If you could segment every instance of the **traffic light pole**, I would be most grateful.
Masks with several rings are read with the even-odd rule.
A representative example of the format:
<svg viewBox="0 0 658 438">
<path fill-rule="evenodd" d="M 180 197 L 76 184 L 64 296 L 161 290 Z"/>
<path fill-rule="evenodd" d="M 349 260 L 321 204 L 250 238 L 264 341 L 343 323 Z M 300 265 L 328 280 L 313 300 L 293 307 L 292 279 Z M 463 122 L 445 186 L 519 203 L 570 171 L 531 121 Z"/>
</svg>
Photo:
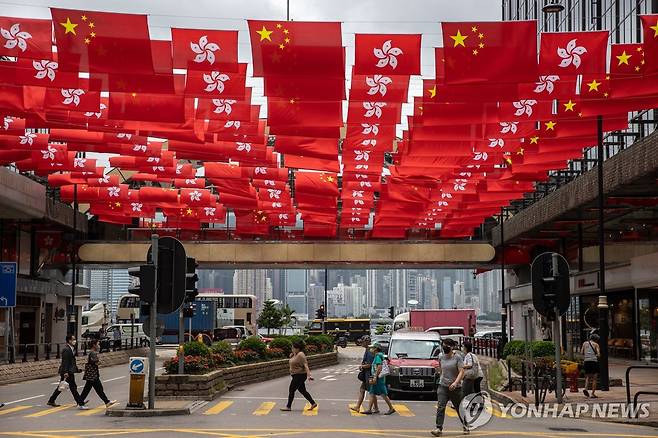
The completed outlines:
<svg viewBox="0 0 658 438">
<path fill-rule="evenodd" d="M 554 308 L 553 334 L 553 338 L 555 349 L 555 361 L 556 383 L 556 396 L 558 404 L 563 403 L 562 390 L 562 383 L 561 362 L 561 343 L 560 310 L 556 299 L 556 304 Z M 558 257 L 558 253 L 552 253 L 552 276 L 555 278 L 559 276 Z"/>
<path fill-rule="evenodd" d="M 150 336 L 149 343 L 150 350 L 149 355 L 149 376 L 148 399 L 148 409 L 155 409 L 155 386 L 156 364 L 156 330 L 158 290 L 159 286 L 158 281 L 158 257 L 159 253 L 158 246 L 159 235 L 153 234 L 151 238 L 152 244 L 152 261 L 155 268 L 154 280 L 154 299 L 150 306 L 149 323 Z"/>
<path fill-rule="evenodd" d="M 183 309 L 185 305 L 184 303 L 179 310 L 179 341 L 178 364 L 178 374 L 184 374 L 184 356 L 183 352 L 184 336 L 184 322 Z"/>
<path fill-rule="evenodd" d="M 325 266 L 324 275 L 324 311 L 322 323 L 322 330 L 323 334 L 326 334 L 326 324 L 328 309 L 328 274 L 327 269 Z"/>
</svg>

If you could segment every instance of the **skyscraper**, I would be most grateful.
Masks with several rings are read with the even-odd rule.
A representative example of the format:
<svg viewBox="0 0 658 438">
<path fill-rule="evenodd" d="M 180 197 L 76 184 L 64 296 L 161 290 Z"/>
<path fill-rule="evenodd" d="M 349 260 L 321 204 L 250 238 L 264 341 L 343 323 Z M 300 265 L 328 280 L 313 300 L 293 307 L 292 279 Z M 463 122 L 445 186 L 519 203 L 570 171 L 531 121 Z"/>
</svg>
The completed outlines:
<svg viewBox="0 0 658 438">
<path fill-rule="evenodd" d="M 252 269 L 250 270 L 240 269 L 235 271 L 233 279 L 233 294 L 246 294 L 255 295 L 257 299 L 257 305 L 259 309 L 262 308 L 264 301 L 272 297 L 267 297 L 266 276 L 266 271 L 262 269 Z"/>
<path fill-rule="evenodd" d="M 121 296 L 127 294 L 131 281 L 127 269 L 113 269 L 109 270 L 91 270 L 89 283 L 90 291 L 90 298 L 92 302 L 106 302 L 111 315 L 115 315 L 117 310 L 119 300 Z"/>
</svg>

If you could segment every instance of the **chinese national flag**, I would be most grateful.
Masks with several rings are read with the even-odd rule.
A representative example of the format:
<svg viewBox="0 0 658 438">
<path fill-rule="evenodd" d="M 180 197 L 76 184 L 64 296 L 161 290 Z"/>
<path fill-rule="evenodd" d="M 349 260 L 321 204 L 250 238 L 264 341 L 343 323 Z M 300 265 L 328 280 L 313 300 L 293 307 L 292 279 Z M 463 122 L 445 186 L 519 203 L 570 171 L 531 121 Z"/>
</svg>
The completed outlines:
<svg viewBox="0 0 658 438">
<path fill-rule="evenodd" d="M 181 123 L 185 121 L 185 99 L 181 96 L 162 94 L 130 93 L 122 93 L 114 92 L 110 93 L 109 108 L 109 118 L 116 120 L 134 120 L 175 123 Z"/>
<path fill-rule="evenodd" d="M 323 102 L 313 101 L 308 101 L 292 99 L 280 99 L 268 98 L 268 125 L 272 127 L 281 126 L 298 126 L 302 128 L 315 127 L 335 127 L 342 124 L 342 101 L 336 101 Z"/>
<path fill-rule="evenodd" d="M 540 74 L 557 74 L 564 76 L 582 74 L 605 74 L 606 70 L 608 31 L 594 31 L 586 32 L 542 33 L 540 48 Z"/>
<path fill-rule="evenodd" d="M 645 56 L 644 49 L 642 44 L 611 44 L 610 71 L 611 78 L 620 78 L 637 76 L 641 76 L 644 70 L 645 62 Z"/>
<path fill-rule="evenodd" d="M 641 16 L 643 31 L 643 42 L 646 61 L 646 69 L 645 73 L 654 73 L 658 72 L 658 14 L 646 15 Z"/>
<path fill-rule="evenodd" d="M 26 58 L 42 60 L 48 60 L 52 59 L 51 36 L 51 20 L 4 17 L 0 17 L 0 55 L 10 56 L 20 58 Z"/>
<path fill-rule="evenodd" d="M 118 73 L 153 74 L 154 70 L 149 32 L 146 15 L 110 13 L 50 8 L 58 51 L 59 66 L 62 70 L 87 71 L 94 73 Z"/>
<path fill-rule="evenodd" d="M 335 173 L 323 172 L 303 172 L 299 171 L 295 173 L 295 190 L 300 193 L 307 193 L 315 195 L 330 196 L 339 196 L 339 193 L 337 183 L 337 176 Z"/>
<path fill-rule="evenodd" d="M 420 75 L 420 60 L 421 34 L 402 35 L 398 34 L 355 34 L 355 63 L 353 73 L 358 74 L 410 75 Z"/>
<path fill-rule="evenodd" d="M 509 22 L 466 22 L 442 23 L 445 66 L 445 83 L 452 84 L 492 81 L 497 82 L 531 82 L 537 78 L 537 48 L 533 43 L 536 39 L 536 21 L 513 21 Z"/>
<path fill-rule="evenodd" d="M 184 29 L 172 28 L 173 58 L 173 68 L 196 70 L 209 70 L 220 64 L 235 64 L 238 60 L 238 31 L 191 29 Z"/>
<path fill-rule="evenodd" d="M 273 74 L 314 75 L 321 77 L 337 77 L 344 78 L 345 54 L 342 46 L 341 23 L 337 22 L 284 22 L 253 20 L 248 20 L 252 51 L 254 76 L 265 76 Z"/>
<path fill-rule="evenodd" d="M 281 153 L 298 155 L 304 157 L 308 157 L 332 160 L 337 160 L 338 152 L 338 139 L 328 139 L 308 137 L 280 136 L 276 136 L 275 150 Z"/>
</svg>

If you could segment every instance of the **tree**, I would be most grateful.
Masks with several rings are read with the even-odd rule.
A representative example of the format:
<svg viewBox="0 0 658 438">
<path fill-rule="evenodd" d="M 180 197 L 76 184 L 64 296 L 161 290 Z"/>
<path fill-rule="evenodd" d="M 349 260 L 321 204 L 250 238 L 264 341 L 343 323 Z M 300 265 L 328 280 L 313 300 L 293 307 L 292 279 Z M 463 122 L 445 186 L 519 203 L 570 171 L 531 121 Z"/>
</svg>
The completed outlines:
<svg viewBox="0 0 658 438">
<path fill-rule="evenodd" d="M 292 309 L 286 304 L 280 311 L 281 315 L 281 324 L 278 328 L 290 328 L 296 319 L 293 315 L 296 311 Z"/>
<path fill-rule="evenodd" d="M 257 320 L 258 326 L 267 328 L 267 330 L 268 337 L 271 329 L 281 327 L 282 323 L 282 312 L 274 306 L 274 302 L 270 301 L 265 301 L 264 306 Z"/>
</svg>

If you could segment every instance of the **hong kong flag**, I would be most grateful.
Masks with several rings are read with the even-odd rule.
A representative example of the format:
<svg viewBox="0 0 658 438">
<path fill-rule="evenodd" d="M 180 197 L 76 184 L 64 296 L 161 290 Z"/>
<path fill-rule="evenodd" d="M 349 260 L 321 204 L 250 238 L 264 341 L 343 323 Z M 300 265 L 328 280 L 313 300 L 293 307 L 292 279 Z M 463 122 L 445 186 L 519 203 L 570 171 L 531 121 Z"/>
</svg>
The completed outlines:
<svg viewBox="0 0 658 438">
<path fill-rule="evenodd" d="M 536 21 L 511 21 L 509 22 L 466 22 L 442 23 L 445 66 L 445 81 L 449 84 L 468 83 L 488 81 L 497 82 L 532 82 L 537 76 L 536 44 L 532 43 L 536 40 Z"/>
<path fill-rule="evenodd" d="M 564 76 L 582 74 L 604 74 L 606 70 L 608 31 L 594 31 L 588 32 L 541 33 L 539 74 L 558 74 Z"/>
<path fill-rule="evenodd" d="M 0 55 L 5 55 L 20 58 L 27 58 L 43 60 L 48 60 L 52 59 L 51 27 L 52 23 L 50 20 L 6 17 L 0 17 Z"/>
<path fill-rule="evenodd" d="M 184 29 L 172 28 L 173 56 L 173 67 L 176 68 L 192 70 L 207 70 L 212 69 L 221 64 L 236 64 L 238 59 L 237 53 L 238 45 L 238 31 L 191 29 Z"/>
<path fill-rule="evenodd" d="M 355 57 L 354 74 L 416 75 L 420 74 L 420 58 L 421 34 L 406 35 L 386 34 L 355 34 Z"/>
<path fill-rule="evenodd" d="M 645 73 L 653 73 L 658 72 L 658 14 L 646 15 L 641 16 L 643 31 L 643 40 L 645 56 L 646 68 Z"/>
</svg>

